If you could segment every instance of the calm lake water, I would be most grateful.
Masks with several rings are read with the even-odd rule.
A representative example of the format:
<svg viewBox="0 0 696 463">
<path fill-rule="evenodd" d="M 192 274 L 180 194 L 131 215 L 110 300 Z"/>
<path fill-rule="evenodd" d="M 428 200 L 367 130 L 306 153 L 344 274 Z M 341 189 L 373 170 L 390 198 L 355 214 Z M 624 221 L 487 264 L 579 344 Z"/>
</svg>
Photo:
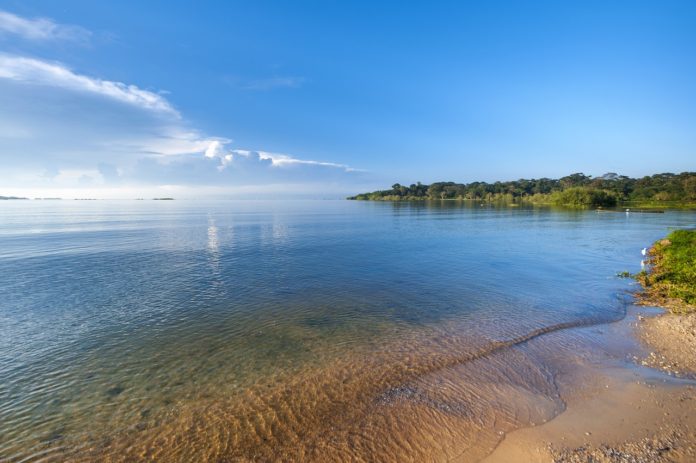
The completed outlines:
<svg viewBox="0 0 696 463">
<path fill-rule="evenodd" d="M 569 327 L 606 323 L 624 317 L 632 283 L 615 277 L 616 272 L 640 270 L 641 249 L 676 227 L 696 227 L 696 213 L 634 214 L 491 207 L 457 203 L 392 203 L 333 201 L 181 201 L 5 201 L 0 209 L 0 461 L 130 461 L 144 459 L 174 461 L 421 460 L 428 455 L 481 457 L 508 430 L 551 418 L 564 407 L 555 383 L 557 353 L 592 341 L 592 335 L 558 335 Z"/>
</svg>

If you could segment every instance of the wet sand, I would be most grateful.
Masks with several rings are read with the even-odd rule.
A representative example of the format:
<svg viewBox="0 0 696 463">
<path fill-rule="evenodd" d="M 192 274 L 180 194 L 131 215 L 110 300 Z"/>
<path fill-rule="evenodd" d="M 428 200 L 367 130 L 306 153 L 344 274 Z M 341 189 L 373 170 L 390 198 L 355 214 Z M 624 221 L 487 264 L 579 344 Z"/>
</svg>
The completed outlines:
<svg viewBox="0 0 696 463">
<path fill-rule="evenodd" d="M 644 364 L 678 375 L 692 376 L 696 375 L 696 313 L 684 315 L 667 313 L 654 317 L 642 317 L 639 322 L 637 332 L 640 339 L 652 352 L 643 360 Z"/>
<path fill-rule="evenodd" d="M 48 461 L 351 461 L 568 462 L 696 461 L 696 382 L 647 367 L 653 347 L 642 345 L 634 334 L 655 321 L 671 318 L 654 316 L 655 310 L 631 306 L 627 317 L 613 323 L 558 325 L 505 341 L 476 341 L 459 327 L 425 332 L 408 343 L 390 343 L 348 356 L 332 358 L 281 376 L 263 376 L 258 383 L 242 389 L 228 388 L 178 403 L 165 415 L 143 415 L 134 425 L 116 433 L 95 432 L 82 441 L 62 441 L 63 449 L 36 449 Z M 653 336 L 668 341 L 672 337 L 655 332 Z M 686 336 L 690 334 L 687 322 L 680 322 Z M 654 326 L 675 328 L 669 321 Z"/>
<path fill-rule="evenodd" d="M 452 331 L 432 332 L 407 344 L 388 344 L 365 355 L 336 358 L 284 376 L 270 377 L 242 391 L 201 396 L 198 400 L 181 402 L 167 416 L 147 416 L 123 432 L 88 437 L 83 444 L 66 442 L 66 450 L 46 457 L 50 461 L 442 461 L 476 462 L 597 461 L 695 461 L 696 382 L 640 365 L 650 354 L 632 333 L 648 319 L 649 309 L 632 307 L 627 317 L 615 323 L 548 328 L 505 342 L 474 344 L 470 336 L 451 336 Z"/>
<path fill-rule="evenodd" d="M 633 368 L 599 368 L 587 373 L 594 376 L 594 385 L 569 394 L 562 394 L 566 402 L 567 409 L 554 419 L 544 425 L 517 430 L 509 434 L 490 456 L 483 461 L 487 463 L 552 461 L 557 462 L 696 462 L 696 386 L 693 380 L 696 364 L 696 315 L 661 314 L 657 316 L 639 315 L 622 322 L 631 326 L 644 348 L 632 356 L 640 366 Z"/>
<path fill-rule="evenodd" d="M 553 420 L 541 426 L 519 430 L 509 434 L 492 455 L 483 461 L 487 463 L 552 461 L 557 462 L 633 462 L 671 461 L 684 462 L 696 461 L 696 417 L 693 412 L 696 407 L 696 389 L 692 386 L 669 384 L 657 380 L 644 382 L 618 372 L 610 372 L 604 377 L 605 387 L 569 401 L 567 410 Z"/>
</svg>

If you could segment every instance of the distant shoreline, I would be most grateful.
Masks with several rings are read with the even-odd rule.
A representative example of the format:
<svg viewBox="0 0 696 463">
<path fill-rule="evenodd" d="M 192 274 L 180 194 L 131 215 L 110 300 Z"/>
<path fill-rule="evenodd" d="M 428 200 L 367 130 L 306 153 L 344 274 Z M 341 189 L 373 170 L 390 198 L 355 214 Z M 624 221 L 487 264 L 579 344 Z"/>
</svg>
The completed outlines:
<svg viewBox="0 0 696 463">
<path fill-rule="evenodd" d="M 664 173 L 643 177 L 638 179 L 611 173 L 596 178 L 580 173 L 572 174 L 558 179 L 542 178 L 489 183 L 485 182 L 460 183 L 450 182 L 436 182 L 429 185 L 418 183 L 407 186 L 396 183 L 389 189 L 357 194 L 346 198 L 350 200 L 389 201 L 455 200 L 460 201 L 476 201 L 492 203 L 551 205 L 570 207 L 606 207 L 683 208 L 696 208 L 696 172 L 683 172 L 679 174 Z"/>
<path fill-rule="evenodd" d="M 411 202 L 423 203 L 428 202 L 435 203 L 446 202 L 479 203 L 483 205 L 496 205 L 512 207 L 527 206 L 537 206 L 541 207 L 560 206 L 550 201 L 546 202 L 536 201 L 528 201 L 523 198 L 510 202 L 503 200 L 496 200 L 457 198 L 434 199 L 428 198 L 411 198 L 399 199 L 387 198 L 365 199 L 357 199 L 354 197 L 350 197 L 346 200 L 355 201 L 396 202 L 406 203 Z M 626 209 L 632 209 L 628 212 L 641 212 L 641 209 L 647 209 L 653 211 L 658 210 L 681 209 L 696 209 L 696 202 L 670 201 L 655 202 L 637 201 L 622 201 L 611 207 L 603 207 L 599 206 L 595 207 L 598 211 L 617 212 L 626 212 Z M 586 208 L 592 208 L 592 206 L 586 206 Z"/>
</svg>

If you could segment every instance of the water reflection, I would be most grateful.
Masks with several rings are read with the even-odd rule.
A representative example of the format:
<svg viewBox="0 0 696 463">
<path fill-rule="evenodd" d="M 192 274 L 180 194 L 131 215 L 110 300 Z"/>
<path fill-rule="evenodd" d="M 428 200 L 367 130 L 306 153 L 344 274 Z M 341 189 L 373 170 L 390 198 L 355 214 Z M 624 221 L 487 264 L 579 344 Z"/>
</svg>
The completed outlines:
<svg viewBox="0 0 696 463">
<path fill-rule="evenodd" d="M 211 217 L 208 218 L 207 239 L 207 247 L 208 253 L 210 257 L 211 266 L 214 270 L 215 273 L 219 274 L 220 247 L 218 233 L 218 229 L 215 224 L 215 220 Z"/>
<path fill-rule="evenodd" d="M 398 461 L 396 449 L 413 442 L 424 457 L 445 438 L 461 444 L 492 438 L 491 429 L 470 417 L 487 417 L 507 430 L 521 424 L 520 416 L 553 414 L 558 404 L 551 367 L 542 358 L 559 347 L 554 342 L 534 353 L 490 349 L 545 327 L 615 318 L 624 312 L 615 294 L 628 290 L 627 281 L 612 278 L 618 270 L 637 271 L 639 250 L 671 228 L 694 223 L 694 213 L 651 214 L 645 217 L 525 208 L 507 209 L 453 201 L 398 203 L 332 202 L 186 202 L 165 204 L 125 203 L 34 205 L 24 209 L 4 204 L 0 216 L 0 378 L 0 459 L 19 460 L 43 452 L 59 462 L 91 449 L 93 460 L 128 460 L 144 455 L 191 461 L 283 456 L 332 455 L 337 459 L 361 460 L 372 454 Z M 30 233 L 38 228 L 52 233 Z"/>
</svg>

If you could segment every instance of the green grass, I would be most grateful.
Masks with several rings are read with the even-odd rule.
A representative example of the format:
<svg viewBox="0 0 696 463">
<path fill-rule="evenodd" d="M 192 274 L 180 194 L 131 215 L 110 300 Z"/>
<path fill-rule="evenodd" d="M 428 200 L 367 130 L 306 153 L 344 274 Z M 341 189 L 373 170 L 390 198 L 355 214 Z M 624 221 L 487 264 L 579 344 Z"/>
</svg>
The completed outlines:
<svg viewBox="0 0 696 463">
<path fill-rule="evenodd" d="M 637 277 L 645 288 L 647 299 L 653 301 L 661 303 L 674 312 L 691 312 L 696 310 L 696 230 L 676 230 L 668 235 L 666 239 L 660 240 L 654 244 L 649 253 L 650 270 L 641 274 Z"/>
</svg>

